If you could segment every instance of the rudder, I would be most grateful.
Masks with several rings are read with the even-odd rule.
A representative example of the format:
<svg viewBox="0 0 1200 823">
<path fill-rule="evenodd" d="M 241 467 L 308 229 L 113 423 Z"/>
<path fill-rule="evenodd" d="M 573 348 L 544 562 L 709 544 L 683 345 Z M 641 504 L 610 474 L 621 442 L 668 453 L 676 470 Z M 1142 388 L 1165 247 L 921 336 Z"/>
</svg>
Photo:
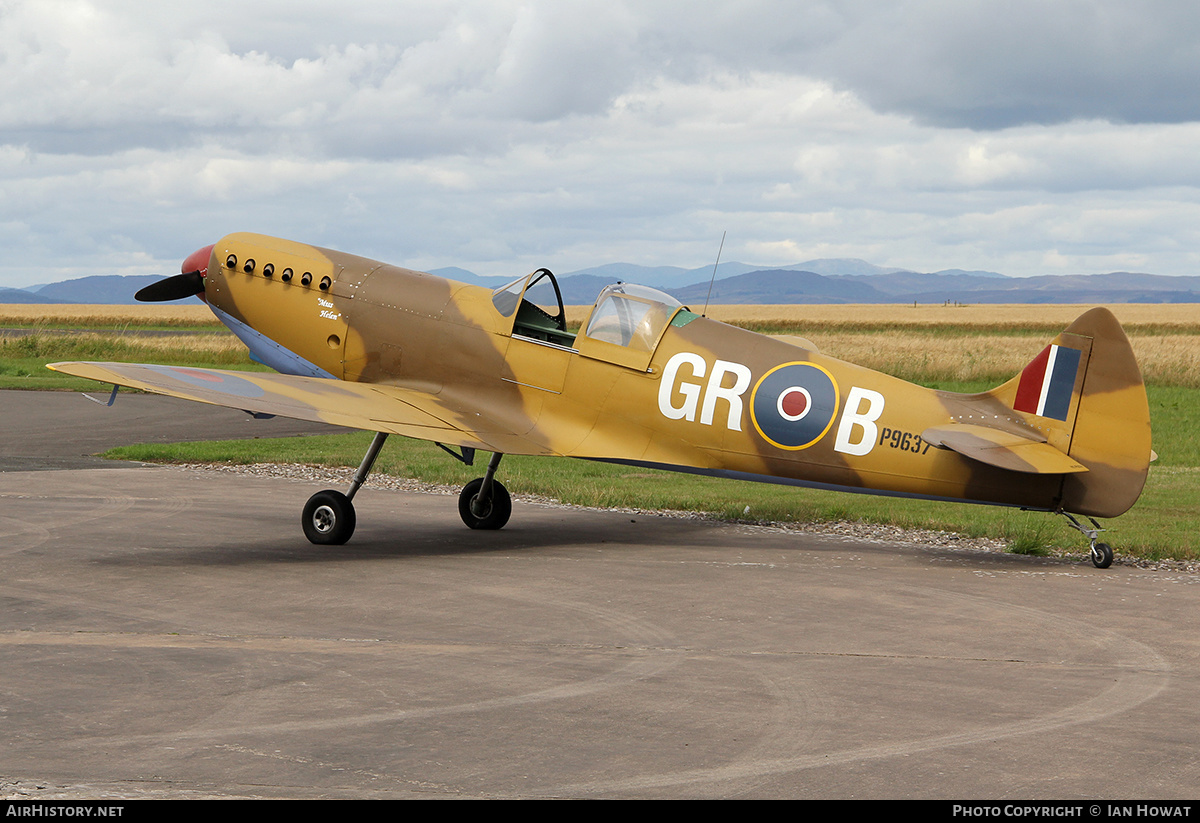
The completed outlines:
<svg viewBox="0 0 1200 823">
<path fill-rule="evenodd" d="M 1100 517 L 1114 517 L 1127 511 L 1137 500 L 1144 486 L 1151 457 L 1151 435 L 1148 403 L 1144 383 L 1129 342 L 1114 314 L 1105 308 L 1094 308 L 1083 314 L 1052 341 L 1018 376 L 988 393 L 1022 416 L 1026 423 L 1046 437 L 1049 443 L 1086 467 L 1089 471 L 1064 475 L 1060 506 L 1063 511 Z"/>
</svg>

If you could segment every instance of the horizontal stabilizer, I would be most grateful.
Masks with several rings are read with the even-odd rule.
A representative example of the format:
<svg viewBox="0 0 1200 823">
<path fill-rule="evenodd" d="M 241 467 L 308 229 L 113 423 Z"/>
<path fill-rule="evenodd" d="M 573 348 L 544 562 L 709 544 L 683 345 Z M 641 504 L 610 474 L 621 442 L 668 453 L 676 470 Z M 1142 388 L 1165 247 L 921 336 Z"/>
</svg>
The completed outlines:
<svg viewBox="0 0 1200 823">
<path fill-rule="evenodd" d="M 1033 474 L 1067 474 L 1089 471 L 1086 467 L 1045 441 L 1028 438 L 1018 434 L 978 425 L 953 423 L 927 429 L 921 434 L 922 439 L 934 446 L 948 448 L 970 458 L 1002 469 Z"/>
</svg>

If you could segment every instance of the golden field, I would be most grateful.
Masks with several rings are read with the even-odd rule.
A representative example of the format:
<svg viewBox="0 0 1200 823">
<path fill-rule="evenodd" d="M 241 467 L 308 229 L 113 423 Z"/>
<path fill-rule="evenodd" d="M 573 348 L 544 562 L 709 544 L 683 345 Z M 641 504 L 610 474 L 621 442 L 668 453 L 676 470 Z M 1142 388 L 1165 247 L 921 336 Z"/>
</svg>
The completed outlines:
<svg viewBox="0 0 1200 823">
<path fill-rule="evenodd" d="M 867 305 L 713 305 L 708 307 L 707 317 L 747 328 L 775 330 L 779 333 L 804 334 L 804 330 L 831 329 L 878 331 L 899 327 L 935 327 L 987 331 L 1046 329 L 1061 330 L 1093 305 L 1040 304 L 921 305 L 916 307 L 907 304 Z M 1163 328 L 1191 334 L 1200 334 L 1200 304 L 1122 304 L 1106 306 L 1116 315 L 1128 332 L 1143 328 Z M 581 323 L 591 306 L 569 306 L 567 310 L 568 322 Z"/>
<path fill-rule="evenodd" d="M 1002 304 L 958 306 L 922 305 L 915 308 L 909 305 L 710 305 L 706 315 L 721 321 L 745 327 L 786 326 L 791 333 L 824 329 L 875 331 L 898 327 L 960 327 L 985 331 L 1026 330 L 1033 328 L 1062 329 L 1091 306 L 1087 305 L 1042 305 Z M 139 326 L 221 326 L 206 305 L 198 304 L 159 304 L 126 305 L 68 305 L 0 304 L 0 325 L 11 327 L 95 328 L 124 325 Z M 1200 334 L 1200 304 L 1125 304 L 1109 306 L 1129 333 L 1144 328 L 1167 329 L 1186 334 Z M 567 306 L 568 323 L 580 324 L 592 306 Z"/>
<path fill-rule="evenodd" d="M 1094 305 L 1046 304 L 1005 304 L 941 305 L 870 305 L 722 305 L 709 307 L 708 316 L 737 325 L 770 324 L 776 322 L 809 324 L 813 327 L 878 328 L 897 326 L 944 326 L 1002 330 L 1007 329 L 1050 328 L 1061 330 Z M 1127 331 L 1145 327 L 1165 327 L 1200 334 L 1200 304 L 1121 304 L 1107 306 L 1118 318 Z"/>
<path fill-rule="evenodd" d="M 770 333 L 800 334 L 813 342 L 824 354 L 920 383 L 961 382 L 984 380 L 999 383 L 1018 373 L 1057 334 L 1091 306 L 1054 305 L 926 306 L 866 306 L 721 306 L 710 309 L 710 315 L 725 322 Z M 1121 321 L 1147 383 L 1200 388 L 1200 304 L 1130 304 L 1109 307 Z"/>
<path fill-rule="evenodd" d="M 827 355 L 921 383 L 980 381 L 1000 382 L 1016 374 L 1062 329 L 1089 307 L 1068 305 L 982 305 L 958 306 L 859 305 L 711 305 L 707 313 L 715 319 L 769 334 L 797 334 L 810 340 Z M 118 334 L 70 335 L 77 343 L 118 343 L 121 350 L 110 359 L 143 356 L 170 361 L 172 351 L 187 347 L 191 363 L 199 353 L 228 364 L 244 348 L 217 322 L 205 305 L 153 305 L 125 306 L 44 305 L 0 305 L 0 326 L 38 328 L 43 338 L 58 338 L 57 329 L 112 329 Z M 1148 383 L 1200 388 L 1200 304 L 1129 304 L 1110 306 L 1125 328 Z M 194 329 L 212 333 L 188 337 L 186 344 L 177 337 L 120 336 L 120 329 Z M 577 326 L 590 310 L 590 306 L 568 306 L 568 321 Z"/>
<path fill-rule="evenodd" d="M 12 328 L 64 328 L 68 329 L 109 328 L 125 326 L 142 327 L 223 327 L 206 305 L 197 304 L 94 305 L 60 304 L 46 305 L 36 304 L 0 304 L 0 326 Z"/>
<path fill-rule="evenodd" d="M 1050 334 L 988 335 L 950 336 L 916 330 L 891 333 L 815 332 L 807 336 L 824 354 L 919 383 L 966 382 L 983 380 L 998 384 L 1020 372 L 1050 340 Z M 1200 388 L 1200 335 L 1140 335 L 1130 331 L 1131 342 L 1145 381 L 1155 384 Z"/>
<path fill-rule="evenodd" d="M 882 305 L 710 305 L 708 317 L 768 334 L 791 334 L 808 338 L 824 354 L 923 384 L 985 380 L 998 383 L 1018 373 L 1058 333 L 1092 306 L 1074 305 L 1007 305 L 935 306 Z M 1200 388 L 1200 304 L 1127 304 L 1109 306 L 1124 327 L 1148 383 Z M 570 307 L 567 319 L 580 323 L 591 307 Z"/>
</svg>

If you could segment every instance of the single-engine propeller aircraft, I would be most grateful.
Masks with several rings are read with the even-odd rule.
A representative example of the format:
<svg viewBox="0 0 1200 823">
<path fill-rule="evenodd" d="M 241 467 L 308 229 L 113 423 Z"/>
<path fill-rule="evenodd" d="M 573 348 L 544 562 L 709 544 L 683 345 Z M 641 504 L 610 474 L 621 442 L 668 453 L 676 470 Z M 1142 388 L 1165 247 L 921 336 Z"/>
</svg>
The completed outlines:
<svg viewBox="0 0 1200 823">
<path fill-rule="evenodd" d="M 58 362 L 49 368 L 103 382 L 247 411 L 343 425 L 377 433 L 347 492 L 320 491 L 303 508 L 303 530 L 314 544 L 342 544 L 356 527 L 352 502 L 389 433 L 434 441 L 469 466 L 477 449 L 493 453 L 485 473 L 462 489 L 458 511 L 472 529 L 501 529 L 511 516 L 510 495 L 495 476 L 503 454 L 558 455 L 741 479 L 868 493 L 1004 505 L 1064 514 L 1090 542 L 1092 562 L 1103 569 L 1112 562 L 1112 548 L 1097 541 L 1101 518 L 1127 511 L 1141 494 L 1151 457 L 1148 399 L 1129 342 L 1112 313 L 1100 307 L 1084 313 L 1006 384 L 979 394 L 936 391 L 823 355 L 805 339 L 764 336 L 702 317 L 657 289 L 617 283 L 603 289 L 578 333 L 568 330 L 559 286 L 546 268 L 492 290 L 305 244 L 239 232 L 189 255 L 179 273 L 139 291 L 138 300 L 161 301 L 196 295 L 247 345 L 253 358 L 277 370 L 276 374 L 119 363 Z"/>
</svg>

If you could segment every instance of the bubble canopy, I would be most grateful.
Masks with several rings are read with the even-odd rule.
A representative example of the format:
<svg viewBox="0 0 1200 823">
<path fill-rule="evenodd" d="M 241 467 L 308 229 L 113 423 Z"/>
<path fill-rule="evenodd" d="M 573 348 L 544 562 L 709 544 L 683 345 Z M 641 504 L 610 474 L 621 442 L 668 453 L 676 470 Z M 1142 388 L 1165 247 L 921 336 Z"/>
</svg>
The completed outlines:
<svg viewBox="0 0 1200 823">
<path fill-rule="evenodd" d="M 654 288 L 632 284 L 618 283 L 605 287 L 598 296 L 585 331 L 588 338 L 645 351 L 653 351 L 664 328 L 676 311 L 684 307 L 679 301 L 667 294 Z"/>
</svg>

